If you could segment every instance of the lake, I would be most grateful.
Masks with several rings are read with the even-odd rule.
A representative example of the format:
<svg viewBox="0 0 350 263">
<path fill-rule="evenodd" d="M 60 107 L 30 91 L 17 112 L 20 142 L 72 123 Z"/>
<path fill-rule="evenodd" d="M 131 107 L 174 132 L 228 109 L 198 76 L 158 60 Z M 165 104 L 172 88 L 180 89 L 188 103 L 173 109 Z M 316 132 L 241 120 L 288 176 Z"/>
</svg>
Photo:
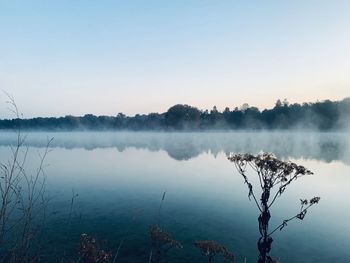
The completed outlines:
<svg viewBox="0 0 350 263">
<path fill-rule="evenodd" d="M 148 262 L 150 250 L 149 226 L 158 223 L 183 245 L 183 249 L 169 251 L 165 262 L 207 262 L 207 260 L 193 244 L 197 240 L 214 240 L 232 250 L 237 256 L 237 262 L 256 262 L 258 252 L 256 245 L 259 235 L 257 218 L 259 214 L 254 202 L 248 200 L 248 190 L 241 176 L 237 173 L 233 164 L 226 159 L 229 153 L 250 153 L 269 152 L 284 160 L 289 160 L 302 165 L 313 171 L 315 175 L 305 176 L 293 182 L 271 208 L 270 229 L 299 212 L 301 198 L 321 197 L 320 203 L 309 210 L 304 220 L 293 220 L 282 230 L 274 234 L 271 255 L 283 263 L 298 262 L 350 262 L 350 211 L 348 203 L 350 199 L 350 137 L 348 133 L 278 132 L 203 132 L 188 133 L 116 132 L 28 132 L 26 142 L 29 148 L 26 170 L 34 171 L 39 161 L 38 153 L 44 150 L 47 138 L 54 137 L 45 164 L 47 193 L 49 200 L 47 218 L 44 229 L 40 233 L 40 241 L 47 261 L 58 262 L 62 259 L 76 256 L 82 232 L 94 236 L 115 251 L 122 240 L 117 262 Z M 13 132 L 1 132 L 0 137 L 0 158 L 5 162 L 10 156 L 10 146 L 16 142 Z M 252 178 L 256 175 L 251 170 L 249 174 Z M 165 197 L 161 203 L 164 191 Z"/>
</svg>

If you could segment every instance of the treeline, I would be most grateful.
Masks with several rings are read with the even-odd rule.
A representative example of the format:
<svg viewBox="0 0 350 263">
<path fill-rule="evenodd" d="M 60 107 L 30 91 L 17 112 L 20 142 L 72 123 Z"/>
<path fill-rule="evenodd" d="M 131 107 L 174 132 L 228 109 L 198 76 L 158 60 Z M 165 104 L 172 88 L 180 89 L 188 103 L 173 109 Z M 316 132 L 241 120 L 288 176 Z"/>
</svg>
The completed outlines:
<svg viewBox="0 0 350 263">
<path fill-rule="evenodd" d="M 87 114 L 81 117 L 69 116 L 55 118 L 53 117 L 43 117 L 27 119 L 8 119 L 0 120 L 0 129 L 14 129 L 18 128 L 30 130 L 133 130 L 206 130 L 235 130 L 242 129 L 255 130 L 266 129 L 270 130 L 275 129 L 281 130 L 292 129 L 306 129 L 326 131 L 346 129 L 350 127 L 350 97 L 340 101 L 332 101 L 328 100 L 321 102 L 297 104 L 299 103 L 289 104 L 287 100 L 282 101 L 278 100 L 273 108 L 260 111 L 257 107 L 251 107 L 247 104 L 232 109 L 226 108 L 221 113 L 215 106 L 210 110 L 201 110 L 192 106 L 180 104 L 175 105 L 169 108 L 167 112 L 163 113 L 137 114 L 133 117 L 120 113 L 115 116 L 96 116 L 91 114 Z"/>
</svg>

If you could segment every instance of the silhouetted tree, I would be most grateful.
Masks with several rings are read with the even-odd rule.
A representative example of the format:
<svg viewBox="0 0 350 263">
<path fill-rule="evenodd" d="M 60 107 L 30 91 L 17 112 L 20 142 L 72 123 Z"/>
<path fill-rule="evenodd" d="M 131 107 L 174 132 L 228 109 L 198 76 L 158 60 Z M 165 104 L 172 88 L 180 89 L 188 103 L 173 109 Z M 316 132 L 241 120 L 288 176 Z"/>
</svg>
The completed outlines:
<svg viewBox="0 0 350 263">
<path fill-rule="evenodd" d="M 29 119 L 8 119 L 0 120 L 0 129 L 15 129 L 20 125 L 22 129 L 71 130 L 87 129 L 92 130 L 102 130 L 106 129 L 117 130 L 167 130 L 230 129 L 284 129 L 299 128 L 326 131 L 345 129 L 349 128 L 350 114 L 350 98 L 339 101 L 333 101 L 327 100 L 323 102 L 296 104 L 290 104 L 286 99 L 277 101 L 274 108 L 260 111 L 257 107 L 250 107 L 247 103 L 243 104 L 240 108 L 236 107 L 232 111 L 227 107 L 221 113 L 215 105 L 211 111 L 199 109 L 188 105 L 178 104 L 171 107 L 164 113 L 136 114 L 133 118 L 119 112 L 116 116 L 96 116 L 91 114 L 87 114 L 81 117 L 77 117 L 69 115 L 64 117 L 54 118 L 45 118 L 41 117 Z"/>
<path fill-rule="evenodd" d="M 189 106 L 190 105 L 183 105 L 180 104 L 170 107 L 164 116 L 166 125 L 173 128 L 182 129 L 193 129 L 198 127 L 199 126 L 200 116 L 200 112 L 197 108 Z"/>
</svg>

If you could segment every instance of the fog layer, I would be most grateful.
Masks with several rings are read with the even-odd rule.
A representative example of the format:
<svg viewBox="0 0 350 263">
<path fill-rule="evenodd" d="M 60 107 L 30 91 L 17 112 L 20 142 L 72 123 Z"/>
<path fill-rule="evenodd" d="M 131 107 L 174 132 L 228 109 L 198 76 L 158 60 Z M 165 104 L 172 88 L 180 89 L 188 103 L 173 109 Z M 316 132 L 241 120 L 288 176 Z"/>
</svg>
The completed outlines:
<svg viewBox="0 0 350 263">
<path fill-rule="evenodd" d="M 58 147 L 70 149 L 77 148 L 83 148 L 88 150 L 92 150 L 96 148 L 115 148 L 119 151 L 123 151 L 128 148 L 145 149 L 151 151 L 166 151 L 171 158 L 178 160 L 187 160 L 195 157 L 203 153 L 207 153 L 211 154 L 215 157 L 219 152 L 230 153 L 240 153 L 242 152 L 257 153 L 262 151 L 274 153 L 277 157 L 285 159 L 291 158 L 296 159 L 302 158 L 320 160 L 327 162 L 336 161 L 340 161 L 350 165 L 350 137 L 348 133 L 295 132 L 181 132 L 173 132 L 169 133 L 163 132 L 53 132 L 49 133 L 43 132 L 32 132 L 27 134 L 26 145 L 34 147 L 45 147 L 47 142 L 46 138 L 54 137 L 51 147 Z M 14 132 L 4 132 L 0 134 L 0 146 L 7 146 L 16 144 L 16 137 Z"/>
</svg>

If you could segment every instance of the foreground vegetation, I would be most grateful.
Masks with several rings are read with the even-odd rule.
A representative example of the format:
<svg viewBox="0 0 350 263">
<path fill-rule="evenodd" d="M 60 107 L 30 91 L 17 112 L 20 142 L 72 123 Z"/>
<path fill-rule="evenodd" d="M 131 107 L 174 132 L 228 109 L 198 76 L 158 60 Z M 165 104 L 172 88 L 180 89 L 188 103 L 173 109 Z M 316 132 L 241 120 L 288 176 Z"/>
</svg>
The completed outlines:
<svg viewBox="0 0 350 263">
<path fill-rule="evenodd" d="M 300 199 L 301 203 L 300 211 L 295 215 L 286 219 L 279 225 L 272 230 L 269 230 L 269 224 L 271 217 L 270 209 L 275 202 L 285 191 L 290 184 L 299 178 L 304 176 L 314 174 L 309 170 L 304 167 L 305 166 L 298 165 L 292 162 L 279 160 L 273 154 L 263 153 L 255 156 L 250 154 L 238 154 L 229 156 L 228 158 L 235 166 L 238 172 L 243 178 L 248 190 L 248 199 L 254 198 L 253 199 L 260 213 L 258 221 L 260 236 L 258 243 L 258 250 L 259 252 L 258 263 L 270 263 L 275 262 L 269 255 L 273 240 L 272 236 L 277 230 L 281 230 L 286 226 L 288 222 L 294 219 L 303 220 L 309 208 L 319 202 L 320 197 L 314 197 L 309 200 L 305 199 Z M 256 194 L 256 188 L 250 181 L 248 178 L 248 168 L 251 168 L 256 174 L 259 179 L 259 183 L 257 186 L 261 191 L 261 197 L 258 202 Z"/>
</svg>

